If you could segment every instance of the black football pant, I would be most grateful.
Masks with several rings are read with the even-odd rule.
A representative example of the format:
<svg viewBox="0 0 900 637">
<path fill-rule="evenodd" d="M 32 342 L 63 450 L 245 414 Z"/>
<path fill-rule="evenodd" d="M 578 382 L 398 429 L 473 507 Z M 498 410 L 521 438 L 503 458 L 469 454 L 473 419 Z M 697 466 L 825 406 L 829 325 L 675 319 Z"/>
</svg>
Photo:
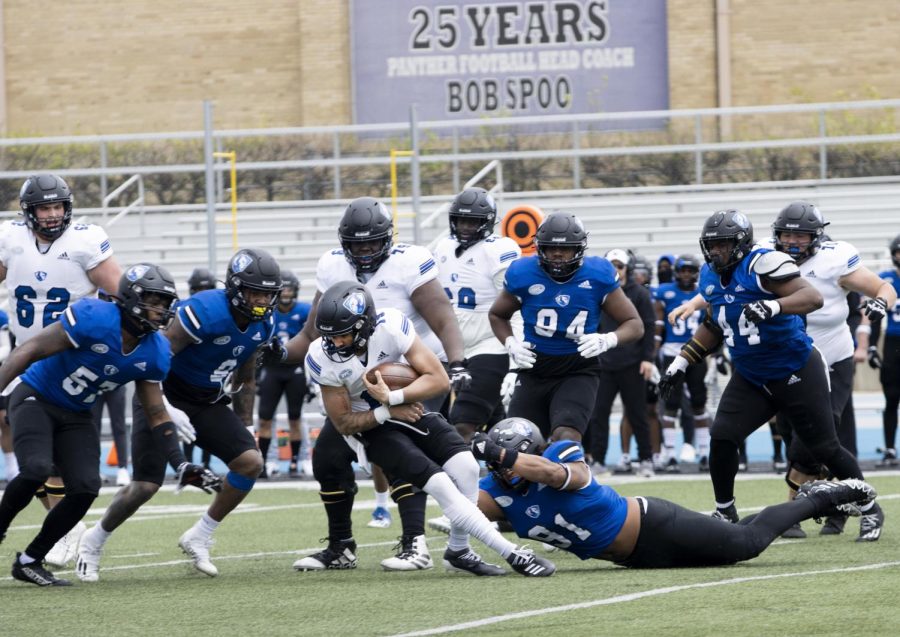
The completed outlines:
<svg viewBox="0 0 900 637">
<path fill-rule="evenodd" d="M 884 339 L 884 351 L 882 367 L 880 371 L 880 379 L 885 399 L 885 408 L 883 414 L 883 424 L 885 448 L 896 448 L 896 434 L 898 426 L 898 407 L 900 407 L 900 336 L 886 335 Z"/>
<path fill-rule="evenodd" d="M 839 479 L 864 477 L 855 457 L 839 443 L 835 429 L 829 393 L 829 382 L 826 368 L 818 351 L 813 349 L 805 365 L 786 377 L 776 381 L 770 381 L 761 387 L 751 383 L 735 370 L 722 395 L 711 430 L 711 438 L 709 464 L 716 502 L 725 503 L 734 499 L 734 479 L 738 469 L 738 446 L 755 430 L 766 423 L 780 410 L 789 418 L 793 437 L 799 439 L 817 462 L 825 466 Z"/>
</svg>

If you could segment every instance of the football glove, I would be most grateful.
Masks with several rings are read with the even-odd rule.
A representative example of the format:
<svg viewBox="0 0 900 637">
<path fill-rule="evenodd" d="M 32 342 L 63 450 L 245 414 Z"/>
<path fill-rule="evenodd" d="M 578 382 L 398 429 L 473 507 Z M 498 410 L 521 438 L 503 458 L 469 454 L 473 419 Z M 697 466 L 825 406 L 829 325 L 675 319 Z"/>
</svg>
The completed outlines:
<svg viewBox="0 0 900 637">
<path fill-rule="evenodd" d="M 532 351 L 534 346 L 530 343 L 525 341 L 519 341 L 516 337 L 511 335 L 505 340 L 505 346 L 515 365 L 520 369 L 531 369 L 536 361 L 537 355 Z"/>
<path fill-rule="evenodd" d="M 515 389 L 515 385 L 517 378 L 517 374 L 514 372 L 510 372 L 505 375 L 501 385 L 500 394 L 502 403 L 507 409 L 511 401 Z"/>
<path fill-rule="evenodd" d="M 873 323 L 879 323 L 885 316 L 887 312 L 887 304 L 886 300 L 880 297 L 876 297 L 876 298 L 868 300 L 864 307 L 864 315 Z"/>
<path fill-rule="evenodd" d="M 202 490 L 207 493 L 211 493 L 220 491 L 222 486 L 222 478 L 211 471 L 200 465 L 184 462 L 178 468 L 176 475 L 176 481 L 175 494 L 179 493 L 187 486 L 193 486 Z"/>
<path fill-rule="evenodd" d="M 261 367 L 281 363 L 287 359 L 288 353 L 280 338 L 275 337 L 268 341 L 259 348 L 257 355 L 256 363 L 257 367 Z"/>
<path fill-rule="evenodd" d="M 517 451 L 504 448 L 492 441 L 486 432 L 478 432 L 473 435 L 471 443 L 472 447 L 472 452 L 476 459 L 485 461 L 488 465 L 492 464 L 504 468 L 511 468 L 515 462 L 518 455 Z"/>
<path fill-rule="evenodd" d="M 731 362 L 727 355 L 723 352 L 716 355 L 714 360 L 716 369 L 718 373 L 724 376 L 729 375 Z"/>
<path fill-rule="evenodd" d="M 615 347 L 618 341 L 616 334 L 612 332 L 602 334 L 596 333 L 582 335 L 578 340 L 578 351 L 581 356 L 585 358 L 593 358 Z"/>
<path fill-rule="evenodd" d="M 672 394 L 676 386 L 680 384 L 684 377 L 686 370 L 689 365 L 688 360 L 679 354 L 668 367 L 663 377 L 658 384 L 659 394 L 664 400 L 668 400 Z"/>
<path fill-rule="evenodd" d="M 882 369 L 882 360 L 876 346 L 870 346 L 867 351 L 868 365 L 873 369 Z"/>
<path fill-rule="evenodd" d="M 467 360 L 457 361 L 449 363 L 450 380 L 452 389 L 455 392 L 467 389 L 471 386 L 472 378 L 467 369 Z"/>
<path fill-rule="evenodd" d="M 757 324 L 778 315 L 781 311 L 781 307 L 778 301 L 774 300 L 759 300 L 748 304 L 744 304 L 742 310 L 742 315 L 744 319 L 753 324 Z"/>
<path fill-rule="evenodd" d="M 170 417 L 176 428 L 177 434 L 180 441 L 187 444 L 193 444 L 196 439 L 196 431 L 187 415 L 184 411 L 174 407 L 169 402 L 165 396 L 163 398 L 164 405 Z"/>
</svg>

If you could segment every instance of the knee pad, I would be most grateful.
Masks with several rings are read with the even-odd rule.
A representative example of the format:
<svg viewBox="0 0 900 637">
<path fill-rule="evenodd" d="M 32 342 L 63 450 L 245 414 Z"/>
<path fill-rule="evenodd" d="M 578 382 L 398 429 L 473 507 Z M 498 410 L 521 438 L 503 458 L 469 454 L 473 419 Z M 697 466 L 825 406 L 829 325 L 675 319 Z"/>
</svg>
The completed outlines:
<svg viewBox="0 0 900 637">
<path fill-rule="evenodd" d="M 391 483 L 390 488 L 390 497 L 394 502 L 399 504 L 400 501 L 405 498 L 413 495 L 419 491 L 414 485 L 406 481 L 402 481 L 398 480 Z"/>
<path fill-rule="evenodd" d="M 323 484 L 319 494 L 324 505 L 339 503 L 354 497 L 359 490 L 355 483 L 348 486 L 335 485 L 329 486 Z"/>
<path fill-rule="evenodd" d="M 256 481 L 254 478 L 250 478 L 234 471 L 229 471 L 226 475 L 226 482 L 234 488 L 240 491 L 248 492 L 251 491 Z"/>
</svg>

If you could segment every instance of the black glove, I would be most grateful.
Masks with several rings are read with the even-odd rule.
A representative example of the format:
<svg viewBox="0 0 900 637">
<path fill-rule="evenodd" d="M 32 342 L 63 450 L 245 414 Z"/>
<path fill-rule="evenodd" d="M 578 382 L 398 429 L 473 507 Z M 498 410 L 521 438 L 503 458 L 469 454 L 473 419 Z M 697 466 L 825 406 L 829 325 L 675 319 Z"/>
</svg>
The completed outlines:
<svg viewBox="0 0 900 637">
<path fill-rule="evenodd" d="M 288 353 L 280 338 L 275 337 L 269 340 L 258 349 L 256 364 L 258 368 L 265 366 L 281 363 L 286 360 Z"/>
<path fill-rule="evenodd" d="M 178 493 L 187 486 L 193 486 L 202 490 L 207 493 L 220 492 L 222 485 L 222 478 L 216 474 L 200 465 L 184 462 L 178 468 L 176 475 L 176 485 L 175 492 Z"/>
<path fill-rule="evenodd" d="M 467 369 L 467 360 L 462 360 L 449 363 L 449 370 L 451 386 L 452 390 L 456 392 L 467 389 L 471 386 L 472 378 Z"/>
<path fill-rule="evenodd" d="M 659 399 L 659 387 L 658 383 L 654 383 L 648 380 L 646 383 L 646 395 L 648 403 L 656 403 Z"/>
<path fill-rule="evenodd" d="M 765 321 L 780 313 L 780 305 L 777 301 L 765 300 L 759 300 L 748 304 L 744 304 L 742 308 L 742 316 L 748 321 L 755 324 Z"/>
<path fill-rule="evenodd" d="M 716 369 L 719 374 L 727 376 L 730 372 L 729 361 L 723 353 L 720 353 L 715 356 L 715 363 Z"/>
<path fill-rule="evenodd" d="M 864 307 L 864 315 L 873 323 L 881 322 L 887 312 L 887 304 L 886 300 L 880 297 L 876 297 L 867 301 Z"/>
<path fill-rule="evenodd" d="M 876 346 L 870 346 L 867 351 L 868 358 L 868 362 L 869 366 L 873 369 L 882 369 L 882 360 Z"/>
<path fill-rule="evenodd" d="M 681 370 L 676 371 L 671 373 L 667 371 L 658 384 L 659 394 L 663 400 L 669 400 L 676 386 L 680 386 L 685 376 L 685 372 Z"/>
<path fill-rule="evenodd" d="M 476 459 L 483 460 L 488 464 L 498 465 L 503 468 L 511 468 L 515 462 L 518 455 L 517 451 L 504 448 L 492 441 L 487 434 L 480 432 L 476 432 L 472 437 L 471 443 L 472 447 L 472 452 Z"/>
</svg>

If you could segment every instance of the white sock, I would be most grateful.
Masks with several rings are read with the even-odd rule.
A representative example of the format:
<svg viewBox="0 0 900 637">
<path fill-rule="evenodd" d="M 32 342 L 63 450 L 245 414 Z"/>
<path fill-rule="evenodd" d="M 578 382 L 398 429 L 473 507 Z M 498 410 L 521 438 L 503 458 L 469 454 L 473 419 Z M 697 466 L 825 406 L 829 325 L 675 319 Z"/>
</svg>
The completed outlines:
<svg viewBox="0 0 900 637">
<path fill-rule="evenodd" d="M 36 562 L 36 559 L 31 557 L 24 552 L 20 554 L 20 555 L 18 560 L 20 564 L 25 565 L 30 564 Z"/>
<path fill-rule="evenodd" d="M 381 492 L 375 490 L 375 503 L 377 507 L 387 508 L 389 500 L 389 491 Z"/>
<path fill-rule="evenodd" d="M 102 525 L 102 522 L 98 522 L 91 531 L 92 536 L 97 540 L 98 544 L 102 547 L 108 540 L 111 536 L 112 532 L 105 530 Z"/>
<path fill-rule="evenodd" d="M 19 468 L 16 457 L 14 452 L 4 452 L 4 457 L 7 481 L 10 481 L 16 477 L 19 472 Z"/>
<path fill-rule="evenodd" d="M 209 516 L 208 513 L 204 513 L 198 522 L 194 526 L 195 529 L 205 537 L 211 536 L 220 523 Z"/>
<path fill-rule="evenodd" d="M 695 440 L 698 446 L 698 452 L 701 457 L 709 455 L 709 450 L 710 434 L 709 427 L 697 427 L 695 430 Z"/>
<path fill-rule="evenodd" d="M 501 535 L 479 509 L 460 492 L 446 473 L 441 472 L 432 476 L 424 486 L 423 490 L 437 500 L 445 515 L 450 519 L 451 523 L 460 527 L 500 554 L 505 559 L 517 546 Z"/>
<path fill-rule="evenodd" d="M 677 435 L 676 429 L 672 428 L 662 428 L 663 438 L 663 443 L 666 448 L 667 453 L 671 458 L 674 454 L 674 451 Z"/>
<path fill-rule="evenodd" d="M 478 490 L 479 466 L 471 452 L 467 451 L 456 454 L 450 458 L 442 467 L 451 478 L 460 492 L 473 504 L 477 504 Z M 458 551 L 469 548 L 469 533 L 455 524 L 451 523 L 448 542 L 448 548 L 454 551 Z"/>
</svg>

